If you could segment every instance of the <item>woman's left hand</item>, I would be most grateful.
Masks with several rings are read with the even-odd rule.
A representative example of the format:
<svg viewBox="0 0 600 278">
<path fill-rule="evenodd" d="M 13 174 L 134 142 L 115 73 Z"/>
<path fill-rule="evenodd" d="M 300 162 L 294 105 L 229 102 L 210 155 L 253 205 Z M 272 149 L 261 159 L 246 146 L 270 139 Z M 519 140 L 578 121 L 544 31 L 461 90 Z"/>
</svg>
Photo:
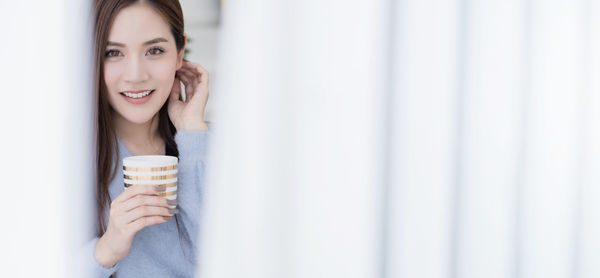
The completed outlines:
<svg viewBox="0 0 600 278">
<path fill-rule="evenodd" d="M 188 61 L 184 60 L 181 68 L 177 70 L 176 75 L 169 100 L 168 109 L 169 117 L 178 131 L 187 130 L 209 130 L 204 120 L 204 113 L 209 94 L 208 89 L 208 71 L 199 65 Z M 184 83 L 186 94 L 186 102 L 180 101 L 180 80 Z"/>
</svg>

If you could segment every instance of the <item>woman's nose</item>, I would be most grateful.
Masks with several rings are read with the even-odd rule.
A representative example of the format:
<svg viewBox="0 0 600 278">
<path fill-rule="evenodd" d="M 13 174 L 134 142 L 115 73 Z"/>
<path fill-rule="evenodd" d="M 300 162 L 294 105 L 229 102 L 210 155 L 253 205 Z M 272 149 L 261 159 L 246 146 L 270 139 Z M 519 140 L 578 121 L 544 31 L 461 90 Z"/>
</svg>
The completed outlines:
<svg viewBox="0 0 600 278">
<path fill-rule="evenodd" d="M 127 62 L 127 67 L 124 76 L 124 81 L 134 83 L 142 82 L 148 80 L 148 74 L 141 58 L 135 57 L 131 57 Z"/>
</svg>

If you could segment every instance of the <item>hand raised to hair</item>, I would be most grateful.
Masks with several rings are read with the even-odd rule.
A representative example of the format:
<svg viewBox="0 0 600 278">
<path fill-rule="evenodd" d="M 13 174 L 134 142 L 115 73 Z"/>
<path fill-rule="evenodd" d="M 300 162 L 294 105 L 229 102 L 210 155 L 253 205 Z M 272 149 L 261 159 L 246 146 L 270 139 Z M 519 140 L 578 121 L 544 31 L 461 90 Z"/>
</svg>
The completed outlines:
<svg viewBox="0 0 600 278">
<path fill-rule="evenodd" d="M 209 94 L 208 89 L 208 71 L 199 65 L 188 61 L 184 60 L 181 68 L 177 71 L 173 86 L 169 99 L 168 109 L 169 117 L 178 131 L 187 130 L 209 130 L 204 120 L 205 109 Z M 180 101 L 180 81 L 184 83 L 186 95 L 186 102 Z"/>
</svg>

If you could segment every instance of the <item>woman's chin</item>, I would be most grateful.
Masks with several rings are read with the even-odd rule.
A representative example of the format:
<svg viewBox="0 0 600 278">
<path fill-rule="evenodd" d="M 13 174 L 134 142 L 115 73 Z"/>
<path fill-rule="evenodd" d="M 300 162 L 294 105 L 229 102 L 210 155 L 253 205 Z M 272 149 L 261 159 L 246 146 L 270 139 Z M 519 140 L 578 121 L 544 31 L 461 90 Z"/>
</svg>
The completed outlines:
<svg viewBox="0 0 600 278">
<path fill-rule="evenodd" d="M 132 123 L 133 124 L 145 124 L 152 120 L 157 114 L 158 110 L 156 111 L 143 112 L 139 111 L 138 112 L 132 111 L 128 111 L 128 113 L 119 113 L 121 117 L 122 118 L 128 122 Z"/>
<path fill-rule="evenodd" d="M 134 117 L 124 117 L 125 119 L 131 123 L 136 124 L 145 124 L 152 120 L 152 119 L 155 114 L 152 115 L 147 117 L 141 117 L 138 115 Z"/>
</svg>

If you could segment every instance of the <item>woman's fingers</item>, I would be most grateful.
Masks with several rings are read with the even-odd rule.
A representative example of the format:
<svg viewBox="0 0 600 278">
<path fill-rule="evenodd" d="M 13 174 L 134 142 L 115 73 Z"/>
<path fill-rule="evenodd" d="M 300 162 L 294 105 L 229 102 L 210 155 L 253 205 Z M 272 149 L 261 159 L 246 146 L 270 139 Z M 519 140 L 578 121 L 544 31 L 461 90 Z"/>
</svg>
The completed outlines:
<svg viewBox="0 0 600 278">
<path fill-rule="evenodd" d="M 130 240 L 137 232 L 145 227 L 152 225 L 166 222 L 170 220 L 173 214 L 178 213 L 178 209 L 170 209 L 170 205 L 174 205 L 164 198 L 157 196 L 160 192 L 164 192 L 164 188 L 154 185 L 134 185 L 125 189 L 111 204 L 109 215 L 109 221 L 106 235 L 108 230 L 116 232 L 110 234 L 125 240 Z"/>
<path fill-rule="evenodd" d="M 192 86 L 192 83 L 189 77 L 183 74 L 182 72 L 178 71 L 176 76 L 182 81 L 185 87 L 186 88 Z"/>
<path fill-rule="evenodd" d="M 125 214 L 123 219 L 124 223 L 128 224 L 142 218 L 146 217 L 159 216 L 171 217 L 173 214 L 169 213 L 170 209 L 165 207 L 149 206 L 141 206 L 132 210 Z"/>
<path fill-rule="evenodd" d="M 197 85 L 194 80 L 196 80 L 194 78 L 189 76 L 189 74 L 182 73 L 178 74 L 178 75 L 183 82 L 184 82 L 186 94 L 186 98 L 189 99 L 191 98 L 197 87 Z"/>
<path fill-rule="evenodd" d="M 188 61 L 184 61 L 182 67 L 177 71 L 179 75 L 187 77 L 185 81 L 193 85 L 197 85 L 208 86 L 209 74 L 207 70 L 198 64 L 193 63 Z"/>
<path fill-rule="evenodd" d="M 164 207 L 168 208 L 170 207 L 166 199 L 162 197 L 156 196 L 138 195 L 133 197 L 122 203 L 121 208 L 122 211 L 127 212 L 139 207 L 144 206 L 149 206 Z"/>
<path fill-rule="evenodd" d="M 198 64 L 187 61 L 184 61 L 183 64 L 182 68 L 191 70 L 195 72 L 200 78 L 200 83 L 208 84 L 208 71 L 200 65 Z"/>
<path fill-rule="evenodd" d="M 142 194 L 143 195 L 158 195 L 158 193 L 163 191 L 165 190 L 156 186 L 148 185 L 134 185 L 125 189 L 123 193 L 122 193 L 116 198 L 111 202 L 114 203 L 121 203 L 126 201 L 134 196 Z"/>
<path fill-rule="evenodd" d="M 193 76 L 197 78 L 198 79 L 194 81 L 196 82 L 194 83 L 201 84 L 208 86 L 209 74 L 207 70 L 198 64 L 192 63 L 193 62 L 184 61 L 182 68 L 180 70 L 188 73 L 189 76 Z"/>
<path fill-rule="evenodd" d="M 133 231 L 131 231 L 135 234 L 142 229 L 148 226 L 167 222 L 173 217 L 157 216 L 150 216 L 148 217 L 142 217 L 130 223 L 129 225 Z"/>
<path fill-rule="evenodd" d="M 200 76 L 200 72 L 199 72 L 194 68 L 187 66 L 183 66 L 177 71 L 185 72 L 191 76 Z"/>
<path fill-rule="evenodd" d="M 195 73 L 188 69 L 181 69 L 177 71 L 177 72 L 180 77 L 185 78 L 185 79 L 188 84 L 185 85 L 191 85 L 195 87 L 199 83 L 200 79 L 199 75 Z"/>
</svg>

